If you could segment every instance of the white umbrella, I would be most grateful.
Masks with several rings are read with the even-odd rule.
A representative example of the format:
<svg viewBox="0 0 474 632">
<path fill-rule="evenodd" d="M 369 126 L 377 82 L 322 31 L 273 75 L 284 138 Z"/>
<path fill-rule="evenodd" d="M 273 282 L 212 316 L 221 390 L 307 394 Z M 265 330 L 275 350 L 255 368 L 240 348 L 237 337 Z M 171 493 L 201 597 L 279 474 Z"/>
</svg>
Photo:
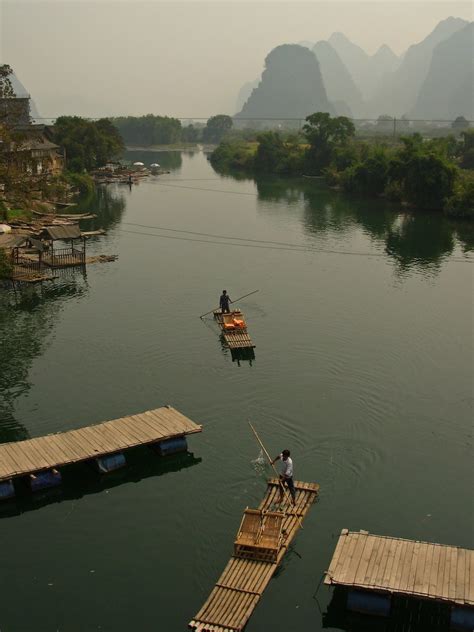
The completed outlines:
<svg viewBox="0 0 474 632">
<path fill-rule="evenodd" d="M 11 226 L 10 226 L 7 224 L 0 224 L 0 234 L 7 233 L 11 232 Z"/>
<path fill-rule="evenodd" d="M 142 162 L 135 162 L 134 161 L 133 166 L 144 166 L 144 163 Z"/>
<path fill-rule="evenodd" d="M 158 168 L 161 166 L 157 163 L 152 163 L 150 166 L 153 168 Z"/>
</svg>

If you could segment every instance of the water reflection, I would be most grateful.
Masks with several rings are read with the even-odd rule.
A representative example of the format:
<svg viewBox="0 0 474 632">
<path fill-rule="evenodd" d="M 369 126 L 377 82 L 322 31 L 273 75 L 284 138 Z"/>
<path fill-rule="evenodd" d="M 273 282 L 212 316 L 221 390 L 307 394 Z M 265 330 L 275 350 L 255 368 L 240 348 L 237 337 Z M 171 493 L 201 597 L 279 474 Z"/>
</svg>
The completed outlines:
<svg viewBox="0 0 474 632">
<path fill-rule="evenodd" d="M 112 228 L 119 223 L 126 208 L 126 200 L 122 189 L 117 185 L 108 185 L 106 186 L 97 186 L 93 193 L 81 197 L 76 206 L 72 207 L 71 213 L 92 213 L 98 216 L 94 219 L 81 221 L 81 230 L 88 231 L 103 229 L 106 231 Z"/>
<path fill-rule="evenodd" d="M 14 417 L 15 404 L 17 399 L 25 395 L 31 387 L 28 376 L 33 359 L 41 355 L 65 301 L 83 295 L 88 289 L 86 276 L 77 272 L 72 275 L 66 273 L 66 277 L 46 284 L 25 287 L 20 290 L 4 289 L 0 293 L 0 442 L 16 441 L 28 438 L 28 432 Z"/>
<path fill-rule="evenodd" d="M 450 612 L 450 607 L 440 603 L 394 596 L 389 617 L 371 616 L 348 611 L 346 607 L 347 591 L 343 588 L 338 587 L 334 591 L 331 601 L 322 618 L 323 628 L 348 632 L 419 632 L 427 630 L 431 632 L 448 632 L 450 628 L 449 620 Z"/>
<path fill-rule="evenodd" d="M 329 189 L 321 182 L 303 179 L 289 179 L 268 178 L 255 180 L 259 202 L 282 202 L 290 208 L 303 206 L 304 212 L 303 217 L 304 227 L 307 232 L 318 236 L 335 233 L 339 236 L 353 232 L 355 228 L 362 228 L 363 232 L 391 258 L 396 261 L 399 274 L 418 266 L 436 271 L 443 260 L 454 253 L 457 246 L 465 253 L 472 252 L 474 248 L 474 226 L 469 222 L 450 219 L 441 214 L 427 213 L 410 213 L 400 210 L 399 206 L 381 200 L 350 198 L 340 192 Z M 268 213 L 277 210 L 269 204 L 260 208 Z"/>
<path fill-rule="evenodd" d="M 0 442 L 23 440 L 28 437 L 27 431 L 14 417 L 15 403 L 18 398 L 24 396 L 30 388 L 28 375 L 33 359 L 41 355 L 64 303 L 72 298 L 76 299 L 86 293 L 88 288 L 86 271 L 82 268 L 66 268 L 54 270 L 55 280 L 35 286 L 22 285 L 17 288 L 5 288 L 0 291 L 0 404 Z M 71 213 L 81 213 L 90 212 L 98 215 L 94 219 L 81 222 L 81 229 L 85 231 L 101 229 L 108 230 L 120 221 L 127 205 L 122 192 L 116 187 L 111 188 L 97 187 L 93 193 L 81 197 L 75 207 L 71 207 Z M 101 238 L 93 236 L 92 242 Z"/>
<path fill-rule="evenodd" d="M 235 349 L 231 350 L 232 361 L 237 363 L 240 368 L 242 362 L 248 362 L 251 367 L 255 358 L 255 353 L 253 348 L 244 348 L 242 349 Z"/>
<path fill-rule="evenodd" d="M 195 457 L 193 453 L 187 452 L 162 457 L 158 456 L 147 447 L 142 446 L 126 451 L 127 467 L 105 475 L 99 475 L 89 463 L 79 463 L 61 468 L 62 482 L 60 487 L 33 494 L 26 487 L 21 481 L 15 481 L 17 496 L 9 501 L 0 504 L 0 518 L 8 517 L 35 510 L 51 504 L 68 500 L 75 500 L 87 495 L 100 493 L 126 483 L 136 483 L 151 477 L 158 477 L 172 472 L 176 472 L 199 464 L 203 459 Z"/>
<path fill-rule="evenodd" d="M 455 247 L 455 238 L 454 233 L 448 221 L 442 217 L 431 218 L 423 214 L 412 215 L 406 214 L 397 217 L 392 223 L 387 233 L 385 240 L 387 254 L 397 260 L 402 270 L 406 270 L 416 264 L 428 265 L 433 264 L 439 265 L 444 256 L 451 255 Z"/>
</svg>

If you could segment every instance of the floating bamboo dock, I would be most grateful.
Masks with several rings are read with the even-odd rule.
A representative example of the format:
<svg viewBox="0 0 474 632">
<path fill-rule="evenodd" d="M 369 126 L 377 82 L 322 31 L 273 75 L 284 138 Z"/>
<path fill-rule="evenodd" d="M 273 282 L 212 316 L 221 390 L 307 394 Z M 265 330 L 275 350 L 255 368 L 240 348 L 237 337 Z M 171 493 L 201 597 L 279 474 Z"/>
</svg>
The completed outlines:
<svg viewBox="0 0 474 632">
<path fill-rule="evenodd" d="M 221 330 L 223 339 L 230 350 L 243 349 L 253 349 L 255 347 L 248 333 L 246 323 L 243 315 L 240 310 L 235 310 L 229 313 L 224 313 L 220 310 L 217 310 L 212 313 Z"/>
<path fill-rule="evenodd" d="M 285 511 L 272 511 L 273 506 L 278 502 L 280 484 L 277 478 L 273 478 L 268 481 L 267 493 L 257 510 L 246 510 L 234 545 L 234 553 L 207 600 L 201 609 L 189 624 L 189 628 L 198 632 L 238 632 L 243 630 L 299 528 L 303 519 L 318 495 L 319 485 L 314 483 L 295 482 L 296 495 L 296 505 Z M 268 520 L 270 525 L 265 526 Z"/>
<path fill-rule="evenodd" d="M 361 591 L 390 595 L 400 595 L 442 602 L 454 606 L 474 607 L 474 551 L 453 546 L 382 536 L 372 535 L 366 531 L 353 532 L 343 529 L 340 536 L 324 580 L 325 584 L 347 587 Z"/>
<path fill-rule="evenodd" d="M 160 442 L 194 433 L 201 432 L 202 427 L 192 421 L 170 406 L 167 406 L 138 414 L 117 419 L 78 429 L 16 442 L 0 444 L 0 481 L 52 469 L 69 464 L 88 460 L 116 453 L 128 448 Z"/>
</svg>

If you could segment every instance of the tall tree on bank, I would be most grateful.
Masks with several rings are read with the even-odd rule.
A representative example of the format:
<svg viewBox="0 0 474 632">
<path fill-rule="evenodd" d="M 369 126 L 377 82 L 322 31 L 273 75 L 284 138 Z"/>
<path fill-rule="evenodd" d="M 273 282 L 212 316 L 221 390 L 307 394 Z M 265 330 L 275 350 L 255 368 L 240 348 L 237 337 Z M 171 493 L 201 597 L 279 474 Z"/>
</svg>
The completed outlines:
<svg viewBox="0 0 474 632">
<path fill-rule="evenodd" d="M 309 168 L 318 172 L 329 165 L 335 148 L 347 142 L 355 133 L 355 128 L 353 123 L 346 117 L 336 117 L 332 118 L 330 114 L 325 112 L 318 112 L 306 117 L 306 123 L 302 128 L 309 145 L 307 152 L 307 163 Z"/>
<path fill-rule="evenodd" d="M 12 68 L 8 64 L 0 65 L 0 98 L 13 98 L 16 96 L 14 91 L 10 77 L 12 76 L 13 72 Z"/>
<path fill-rule="evenodd" d="M 209 143 L 219 143 L 225 134 L 229 132 L 233 126 L 233 122 L 231 116 L 220 114 L 210 117 L 208 120 L 206 126 L 203 131 L 203 141 Z"/>
<path fill-rule="evenodd" d="M 72 116 L 62 116 L 57 119 L 53 129 L 54 141 L 66 150 L 67 169 L 76 172 L 88 171 L 104 165 L 110 160 L 119 157 L 124 149 L 123 141 L 116 127 L 107 119 L 101 119 L 97 121 L 90 121 L 80 117 Z"/>
</svg>

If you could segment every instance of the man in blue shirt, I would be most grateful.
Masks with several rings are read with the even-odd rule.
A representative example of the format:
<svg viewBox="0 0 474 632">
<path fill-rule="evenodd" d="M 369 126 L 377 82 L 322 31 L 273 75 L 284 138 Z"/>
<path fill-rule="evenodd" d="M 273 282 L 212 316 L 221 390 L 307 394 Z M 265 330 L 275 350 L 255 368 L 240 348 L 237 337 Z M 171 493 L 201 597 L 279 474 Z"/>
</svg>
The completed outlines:
<svg viewBox="0 0 474 632">
<path fill-rule="evenodd" d="M 220 297 L 219 303 L 222 313 L 230 313 L 230 309 L 229 304 L 233 302 L 231 300 L 228 295 L 226 290 L 223 290 L 222 294 Z"/>
</svg>

